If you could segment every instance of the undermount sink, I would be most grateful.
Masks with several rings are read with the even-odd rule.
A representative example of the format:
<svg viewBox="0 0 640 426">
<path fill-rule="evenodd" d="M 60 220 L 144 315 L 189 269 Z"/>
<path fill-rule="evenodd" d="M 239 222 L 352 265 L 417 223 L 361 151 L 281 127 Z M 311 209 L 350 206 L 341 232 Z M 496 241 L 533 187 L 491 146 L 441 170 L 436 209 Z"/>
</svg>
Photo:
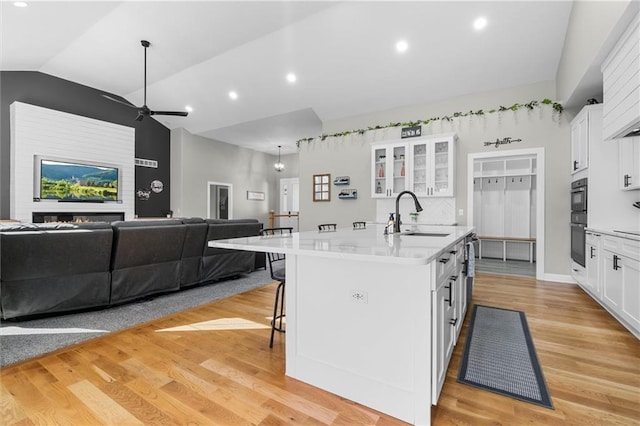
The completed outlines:
<svg viewBox="0 0 640 426">
<path fill-rule="evenodd" d="M 435 237 L 446 237 L 450 235 L 450 234 L 443 233 L 425 232 L 418 232 L 408 231 L 403 233 L 400 235 L 414 236 Z"/>
</svg>

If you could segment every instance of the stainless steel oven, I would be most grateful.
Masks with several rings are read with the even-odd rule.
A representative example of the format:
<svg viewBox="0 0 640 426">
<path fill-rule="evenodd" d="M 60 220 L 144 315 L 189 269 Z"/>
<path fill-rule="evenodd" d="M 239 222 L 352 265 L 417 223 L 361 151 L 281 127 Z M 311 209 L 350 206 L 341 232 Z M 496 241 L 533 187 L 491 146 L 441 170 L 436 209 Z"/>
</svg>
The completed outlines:
<svg viewBox="0 0 640 426">
<path fill-rule="evenodd" d="M 572 214 L 574 213 L 587 212 L 587 178 L 583 178 L 572 182 L 571 197 L 571 210 Z"/>
<path fill-rule="evenodd" d="M 571 256 L 574 262 L 585 268 L 585 228 L 587 224 L 587 178 L 583 178 L 572 182 L 571 197 Z"/>
</svg>

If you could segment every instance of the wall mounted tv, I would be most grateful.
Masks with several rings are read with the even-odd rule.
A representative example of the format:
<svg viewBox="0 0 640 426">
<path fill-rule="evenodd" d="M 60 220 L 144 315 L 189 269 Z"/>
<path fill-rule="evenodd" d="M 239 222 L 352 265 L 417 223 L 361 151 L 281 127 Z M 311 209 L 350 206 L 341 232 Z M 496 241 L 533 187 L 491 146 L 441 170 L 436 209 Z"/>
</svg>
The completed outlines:
<svg viewBox="0 0 640 426">
<path fill-rule="evenodd" d="M 51 200 L 76 202 L 116 202 L 120 199 L 119 192 L 120 173 L 117 167 L 89 162 L 53 159 L 48 159 L 36 157 L 36 200 Z"/>
</svg>

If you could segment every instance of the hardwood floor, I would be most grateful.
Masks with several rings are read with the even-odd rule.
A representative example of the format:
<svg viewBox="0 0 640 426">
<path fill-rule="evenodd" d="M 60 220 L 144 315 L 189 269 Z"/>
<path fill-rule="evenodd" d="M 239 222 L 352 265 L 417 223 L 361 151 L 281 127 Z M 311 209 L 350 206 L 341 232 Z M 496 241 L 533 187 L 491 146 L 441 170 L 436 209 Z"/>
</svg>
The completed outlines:
<svg viewBox="0 0 640 426">
<path fill-rule="evenodd" d="M 70 347 L 41 357 L 5 367 L 0 372 L 1 425 L 61 424 L 74 425 L 124 424 L 201 425 L 401 425 L 405 423 L 334 395 L 284 376 L 284 335 L 277 335 L 273 350 L 269 349 L 268 315 L 272 308 L 275 285 L 261 288 Z M 438 406 L 432 409 L 434 425 L 512 425 L 527 424 L 572 425 L 637 425 L 640 421 L 640 342 L 576 286 L 538 281 L 530 278 L 477 274 L 473 303 L 525 311 L 555 408 L 551 410 L 457 383 L 456 378 L 467 329 L 466 320 L 451 362 Z"/>
</svg>

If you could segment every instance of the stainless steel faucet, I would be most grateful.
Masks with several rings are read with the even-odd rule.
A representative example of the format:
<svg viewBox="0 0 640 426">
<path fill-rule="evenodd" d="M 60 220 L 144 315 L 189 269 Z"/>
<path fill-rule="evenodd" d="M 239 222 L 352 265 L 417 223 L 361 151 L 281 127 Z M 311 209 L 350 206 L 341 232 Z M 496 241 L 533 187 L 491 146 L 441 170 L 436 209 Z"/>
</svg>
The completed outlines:
<svg viewBox="0 0 640 426">
<path fill-rule="evenodd" d="M 405 194 L 411 195 L 414 201 L 416 210 L 417 212 L 421 212 L 423 209 L 418 200 L 415 194 L 411 191 L 405 190 L 398 194 L 396 199 L 395 210 L 395 217 L 394 232 L 398 233 L 402 231 L 400 231 L 400 227 L 401 223 L 399 209 L 399 201 L 401 197 Z"/>
</svg>

